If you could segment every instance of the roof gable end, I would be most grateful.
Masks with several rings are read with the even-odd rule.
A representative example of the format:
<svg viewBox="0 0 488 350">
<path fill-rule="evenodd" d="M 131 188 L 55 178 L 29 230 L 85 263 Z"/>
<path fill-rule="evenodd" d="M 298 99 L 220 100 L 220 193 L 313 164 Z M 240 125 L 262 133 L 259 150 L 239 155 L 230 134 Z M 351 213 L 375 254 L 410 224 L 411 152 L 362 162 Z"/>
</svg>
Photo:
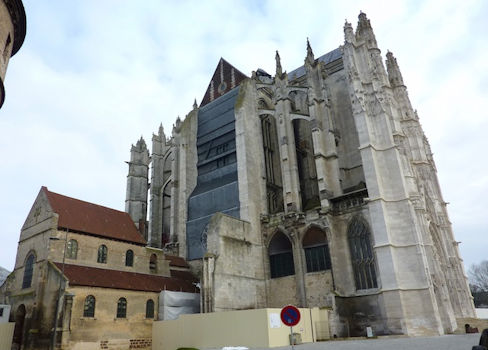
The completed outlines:
<svg viewBox="0 0 488 350">
<path fill-rule="evenodd" d="M 226 59 L 221 58 L 213 75 L 200 105 L 201 107 L 211 102 L 221 96 L 225 94 L 236 87 L 244 80 L 248 77 L 233 66 L 225 60 Z"/>
</svg>

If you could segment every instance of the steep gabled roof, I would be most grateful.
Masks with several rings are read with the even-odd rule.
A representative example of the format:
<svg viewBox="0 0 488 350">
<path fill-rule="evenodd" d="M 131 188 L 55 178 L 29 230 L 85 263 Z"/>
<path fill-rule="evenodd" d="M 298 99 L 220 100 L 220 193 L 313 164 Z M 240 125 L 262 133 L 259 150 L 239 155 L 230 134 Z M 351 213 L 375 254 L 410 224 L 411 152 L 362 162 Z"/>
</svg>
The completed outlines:
<svg viewBox="0 0 488 350">
<path fill-rule="evenodd" d="M 65 264 L 64 269 L 64 275 L 68 278 L 70 286 L 82 286 L 106 288 L 153 292 L 160 292 L 164 290 L 173 291 L 179 291 L 193 293 L 198 293 L 199 291 L 191 281 L 180 278 L 159 276 L 123 271 L 104 269 L 77 265 Z M 58 269 L 62 270 L 62 263 L 54 263 Z"/>
<path fill-rule="evenodd" d="M 204 96 L 200 105 L 200 107 L 205 105 L 228 92 L 238 86 L 242 81 L 248 77 L 226 61 L 225 59 L 221 58 L 214 73 Z"/>
<path fill-rule="evenodd" d="M 137 229 L 128 213 L 123 212 L 80 200 L 52 192 L 43 186 L 42 189 L 46 195 L 53 211 L 59 215 L 58 224 L 58 228 L 67 229 L 78 232 L 142 245 L 146 245 L 146 241 Z"/>
</svg>

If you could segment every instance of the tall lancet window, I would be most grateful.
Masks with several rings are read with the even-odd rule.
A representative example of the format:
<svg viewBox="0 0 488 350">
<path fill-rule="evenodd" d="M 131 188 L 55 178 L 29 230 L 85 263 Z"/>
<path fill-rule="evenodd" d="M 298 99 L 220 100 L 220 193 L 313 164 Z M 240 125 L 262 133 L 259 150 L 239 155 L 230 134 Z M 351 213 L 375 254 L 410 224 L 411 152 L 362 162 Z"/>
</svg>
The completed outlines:
<svg viewBox="0 0 488 350">
<path fill-rule="evenodd" d="M 371 243 L 371 235 L 367 225 L 363 219 L 356 217 L 350 223 L 348 229 L 348 238 L 352 264 L 354 272 L 355 281 L 357 290 L 376 288 L 378 287 L 377 282 L 375 266 L 375 260 Z"/>
<path fill-rule="evenodd" d="M 261 120 L 263 143 L 263 149 L 265 164 L 268 213 L 272 214 L 284 211 L 283 204 L 283 194 L 281 176 L 281 169 L 279 161 L 278 144 L 274 117 L 270 115 L 266 115 Z"/>
<path fill-rule="evenodd" d="M 320 201 L 315 162 L 313 145 L 312 134 L 310 123 L 308 120 L 294 119 L 293 124 L 298 171 L 302 204 L 303 210 L 308 210 L 320 206 Z"/>
<path fill-rule="evenodd" d="M 24 273 L 22 285 L 22 289 L 29 288 L 31 287 L 32 280 L 34 267 L 35 257 L 34 253 L 30 253 L 26 260 L 24 269 Z"/>
</svg>

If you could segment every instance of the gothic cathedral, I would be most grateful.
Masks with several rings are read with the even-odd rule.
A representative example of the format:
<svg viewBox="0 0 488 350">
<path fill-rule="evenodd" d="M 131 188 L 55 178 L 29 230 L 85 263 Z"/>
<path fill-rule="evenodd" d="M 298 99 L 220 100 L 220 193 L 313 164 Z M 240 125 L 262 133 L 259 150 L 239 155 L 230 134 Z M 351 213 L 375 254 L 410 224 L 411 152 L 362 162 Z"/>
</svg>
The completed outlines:
<svg viewBox="0 0 488 350">
<path fill-rule="evenodd" d="M 356 30 L 347 21 L 344 27 L 344 45 L 316 59 L 308 41 L 304 65 L 288 73 L 282 68 L 278 51 L 274 76 L 258 68 L 249 78 L 222 58 L 199 105 L 195 104 L 184 120 L 176 119 L 171 137 L 166 137 L 162 125 L 152 139 L 151 154 L 142 138 L 132 147 L 127 182 L 126 209 L 150 245 L 185 258 L 200 279 L 203 312 L 285 306 L 318 307 L 328 310 L 331 333 L 340 336 L 365 334 L 365 325 L 373 326 L 377 334 L 425 335 L 450 333 L 457 328 L 456 318 L 474 317 L 474 309 L 463 265 L 441 193 L 430 146 L 409 99 L 397 61 L 391 52 L 386 53 L 386 69 L 369 20 L 361 12 Z"/>
</svg>

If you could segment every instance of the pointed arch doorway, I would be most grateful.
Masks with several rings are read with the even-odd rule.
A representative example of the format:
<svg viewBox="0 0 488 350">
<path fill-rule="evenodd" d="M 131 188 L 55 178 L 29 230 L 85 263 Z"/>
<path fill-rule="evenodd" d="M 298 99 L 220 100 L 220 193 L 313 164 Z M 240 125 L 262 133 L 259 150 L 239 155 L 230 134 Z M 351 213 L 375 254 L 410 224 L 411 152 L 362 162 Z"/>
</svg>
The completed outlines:
<svg viewBox="0 0 488 350">
<path fill-rule="evenodd" d="M 20 350 L 22 346 L 23 342 L 24 334 L 24 324 L 26 311 L 25 306 L 24 304 L 21 304 L 17 309 L 15 313 L 15 324 L 14 333 L 12 341 L 12 345 L 11 349 L 14 350 Z"/>
</svg>

